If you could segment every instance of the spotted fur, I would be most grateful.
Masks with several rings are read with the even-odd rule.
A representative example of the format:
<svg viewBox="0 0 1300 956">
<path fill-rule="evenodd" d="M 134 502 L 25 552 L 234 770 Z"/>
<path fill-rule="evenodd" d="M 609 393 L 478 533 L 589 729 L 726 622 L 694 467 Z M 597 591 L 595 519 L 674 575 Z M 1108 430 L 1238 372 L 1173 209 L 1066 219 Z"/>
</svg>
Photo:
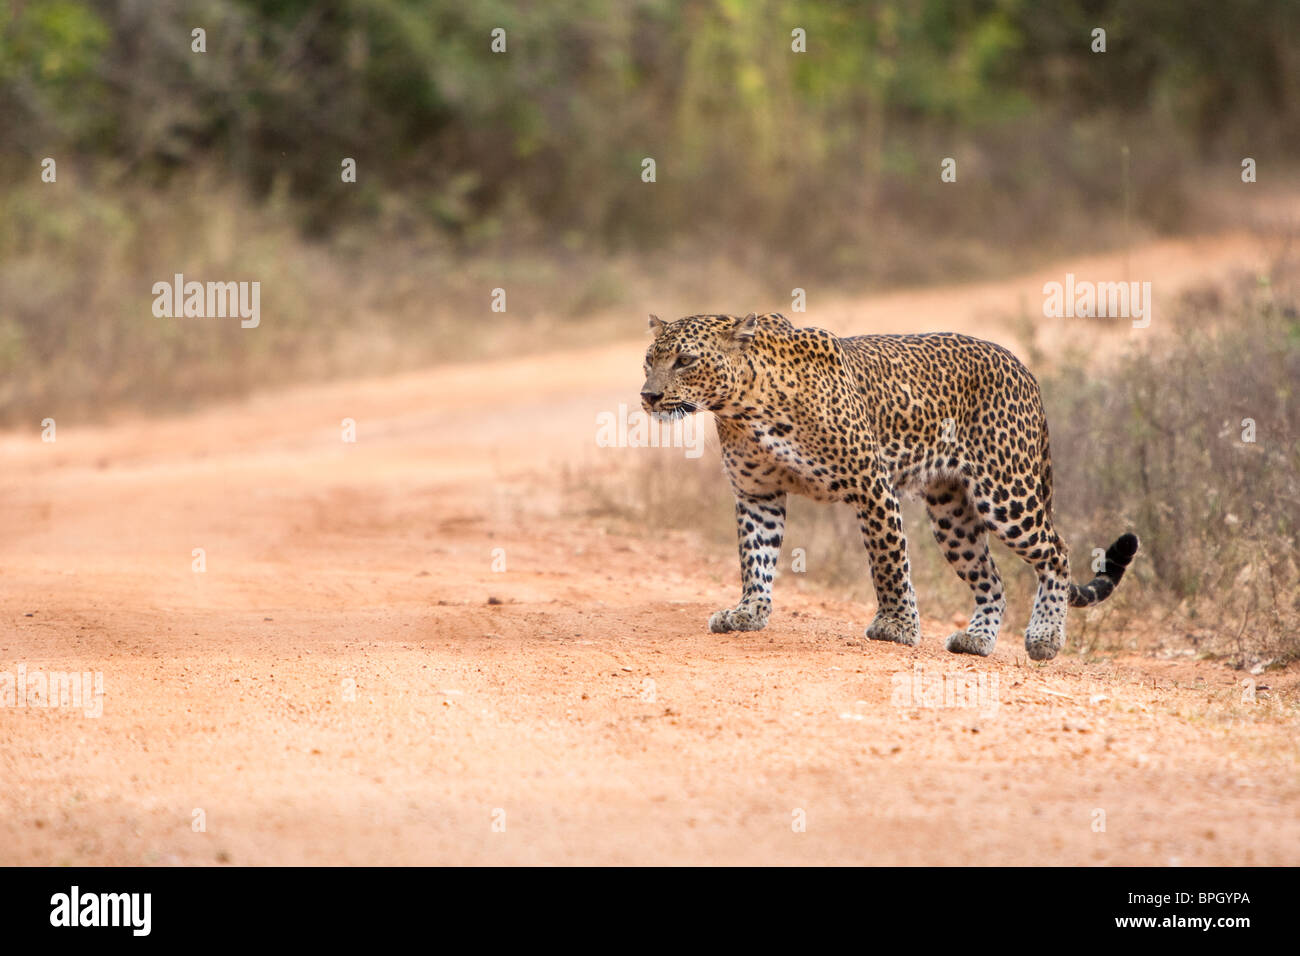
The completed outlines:
<svg viewBox="0 0 1300 956">
<path fill-rule="evenodd" d="M 1104 568 L 1087 586 L 1071 583 L 1067 548 L 1052 526 L 1052 472 L 1047 425 L 1036 380 L 1015 356 L 996 344 L 955 333 L 839 337 L 819 329 L 794 327 L 784 316 L 774 313 L 761 316 L 696 315 L 665 323 L 651 316 L 655 337 L 647 352 L 642 402 L 648 412 L 670 417 L 708 410 L 714 414 L 726 472 L 735 491 L 742 587 L 739 604 L 713 614 L 708 627 L 716 632 L 762 629 L 770 616 L 772 584 L 783 540 L 787 494 L 800 494 L 821 502 L 846 502 L 856 509 L 879 607 L 865 634 L 872 639 L 915 645 L 920 629 L 899 504 L 900 492 L 923 494 L 936 540 L 957 575 L 971 587 L 976 605 L 967 627 L 947 638 L 949 651 L 987 656 L 993 650 L 1005 607 L 1002 582 L 987 546 L 990 532 L 1035 569 L 1039 583 L 1024 645 L 1034 660 L 1052 659 L 1064 644 L 1066 606 L 1087 607 L 1108 598 L 1139 548 L 1136 535 L 1124 534 L 1107 550 Z"/>
</svg>

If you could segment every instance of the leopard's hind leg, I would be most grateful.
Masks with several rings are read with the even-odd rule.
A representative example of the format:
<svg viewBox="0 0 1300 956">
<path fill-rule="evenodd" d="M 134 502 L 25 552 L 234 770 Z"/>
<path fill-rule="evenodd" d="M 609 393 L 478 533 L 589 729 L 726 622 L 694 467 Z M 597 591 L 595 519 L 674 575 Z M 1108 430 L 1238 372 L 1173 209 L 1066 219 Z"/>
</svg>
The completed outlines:
<svg viewBox="0 0 1300 956">
<path fill-rule="evenodd" d="M 1044 485 L 1039 484 L 1036 495 L 1032 494 L 1024 501 L 1019 493 L 1024 486 L 996 487 L 978 502 L 977 507 L 990 530 L 1010 549 L 1032 567 L 1038 579 L 1038 587 L 1025 636 L 1025 651 L 1032 660 L 1051 660 L 1064 646 L 1066 617 L 1071 587 L 1068 548 L 1053 528 L 1047 498 L 1042 492 Z"/>
<path fill-rule="evenodd" d="M 954 632 L 946 640 L 948 651 L 988 656 L 994 648 L 1005 609 L 1005 600 L 1002 582 L 988 547 L 987 527 L 959 482 L 941 478 L 926 489 L 926 506 L 936 541 L 957 576 L 969 586 L 974 594 L 975 608 L 965 629 Z"/>
</svg>

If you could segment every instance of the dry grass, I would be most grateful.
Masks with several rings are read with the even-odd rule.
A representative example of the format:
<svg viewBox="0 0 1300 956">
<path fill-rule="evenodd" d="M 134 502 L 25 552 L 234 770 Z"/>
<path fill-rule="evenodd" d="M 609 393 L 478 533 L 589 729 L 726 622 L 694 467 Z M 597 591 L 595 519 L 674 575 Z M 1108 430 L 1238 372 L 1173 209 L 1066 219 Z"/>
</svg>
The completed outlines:
<svg viewBox="0 0 1300 956">
<path fill-rule="evenodd" d="M 118 409 L 163 413 L 287 382 L 385 374 L 444 362 L 569 347 L 621 337 L 634 325 L 639 331 L 647 309 L 690 311 L 697 307 L 734 308 L 738 302 L 771 298 L 738 264 L 703 258 L 599 255 L 557 248 L 516 253 L 507 245 L 466 258 L 431 231 L 409 236 L 379 235 L 375 230 L 343 231 L 326 242 L 307 241 L 293 224 L 291 200 L 275 195 L 260 205 L 214 177 L 198 176 L 165 192 L 100 190 L 61 165 L 59 184 L 0 191 L 0 425 L 33 424 L 46 416 L 95 419 Z M 261 283 L 261 325 L 246 331 L 237 320 L 154 317 L 152 285 L 177 274 L 199 281 L 255 281 Z M 506 290 L 506 312 L 492 311 L 493 289 Z M 715 301 L 718 287 L 730 290 L 731 301 Z"/>
<path fill-rule="evenodd" d="M 1134 528 L 1143 536 L 1143 557 L 1134 570 L 1142 587 L 1120 589 L 1113 604 L 1099 609 L 1094 620 L 1101 628 L 1156 610 L 1184 649 L 1228 656 L 1245 666 L 1300 657 L 1300 577 L 1295 554 L 1300 522 L 1300 321 L 1295 272 L 1278 270 L 1268 277 L 1247 277 L 1231 287 L 1201 291 L 1183 298 L 1174 315 L 1180 327 L 1172 347 L 1133 353 L 1098 380 L 1075 368 L 1064 368 L 1043 383 L 1057 468 L 1058 522 L 1070 542 L 1107 541 L 1107 529 Z"/>
<path fill-rule="evenodd" d="M 512 237 L 507 230 L 468 249 L 447 236 L 379 208 L 373 222 L 340 226 L 326 239 L 306 238 L 298 226 L 300 208 L 283 187 L 256 201 L 226 177 L 200 170 L 178 177 L 166 188 L 122 184 L 124 176 L 61 162 L 58 184 L 15 184 L 0 193 L 0 425 L 39 422 L 44 416 L 96 419 L 119 408 L 166 413 L 271 384 L 385 374 L 448 361 L 569 347 L 623 336 L 652 310 L 663 314 L 788 308 L 794 287 L 841 294 L 964 276 L 1008 274 L 1066 248 L 1042 238 L 1032 247 L 949 237 L 939 223 L 884 229 L 832 280 L 808 262 L 821 259 L 802 246 L 741 241 L 746 232 L 724 227 L 662 246 L 598 249 L 575 235 Z M 152 286 L 178 273 L 199 281 L 259 281 L 263 323 L 254 331 L 227 320 L 155 318 Z M 1120 240 L 1112 216 L 1086 230 L 1060 228 L 1098 248 Z M 492 312 L 492 289 L 506 289 L 507 312 Z"/>
</svg>

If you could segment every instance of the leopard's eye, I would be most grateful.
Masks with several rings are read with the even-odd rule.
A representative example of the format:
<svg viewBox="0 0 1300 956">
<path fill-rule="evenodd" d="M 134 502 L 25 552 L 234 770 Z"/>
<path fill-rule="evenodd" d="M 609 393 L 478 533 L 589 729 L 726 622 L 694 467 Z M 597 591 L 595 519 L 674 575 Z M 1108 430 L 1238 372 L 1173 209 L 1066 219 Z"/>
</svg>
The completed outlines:
<svg viewBox="0 0 1300 956">
<path fill-rule="evenodd" d="M 678 369 L 683 369 L 695 364 L 698 360 L 698 356 L 682 354 L 677 357 L 674 367 Z"/>
</svg>

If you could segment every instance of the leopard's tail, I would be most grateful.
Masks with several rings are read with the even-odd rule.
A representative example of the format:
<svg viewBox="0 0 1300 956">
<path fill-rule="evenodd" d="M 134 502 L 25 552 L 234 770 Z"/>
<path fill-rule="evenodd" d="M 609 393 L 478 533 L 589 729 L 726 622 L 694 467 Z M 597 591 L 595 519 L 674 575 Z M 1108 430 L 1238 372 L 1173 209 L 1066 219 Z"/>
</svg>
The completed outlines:
<svg viewBox="0 0 1300 956">
<path fill-rule="evenodd" d="M 1071 582 L 1069 590 L 1069 606 L 1074 607 L 1088 607 L 1098 604 L 1108 598 L 1120 581 L 1139 548 L 1139 541 L 1136 535 L 1127 532 L 1119 538 L 1106 550 L 1104 564 L 1100 573 L 1087 584 L 1080 586 Z"/>
</svg>

